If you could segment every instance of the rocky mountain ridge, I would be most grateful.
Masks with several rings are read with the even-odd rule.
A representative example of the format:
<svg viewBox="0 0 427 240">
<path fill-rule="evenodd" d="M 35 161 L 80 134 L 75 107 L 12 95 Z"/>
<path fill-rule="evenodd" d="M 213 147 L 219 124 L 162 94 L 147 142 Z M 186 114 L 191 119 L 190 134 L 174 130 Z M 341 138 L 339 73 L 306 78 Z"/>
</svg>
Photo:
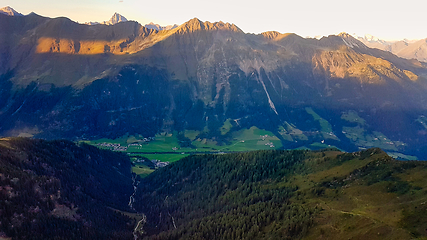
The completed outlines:
<svg viewBox="0 0 427 240">
<path fill-rule="evenodd" d="M 158 30 L 160 31 L 161 30 L 171 30 L 178 27 L 178 25 L 177 24 L 165 26 L 162 26 L 158 24 L 156 24 L 152 22 L 149 23 L 144 25 L 146 28 Z"/>
</svg>

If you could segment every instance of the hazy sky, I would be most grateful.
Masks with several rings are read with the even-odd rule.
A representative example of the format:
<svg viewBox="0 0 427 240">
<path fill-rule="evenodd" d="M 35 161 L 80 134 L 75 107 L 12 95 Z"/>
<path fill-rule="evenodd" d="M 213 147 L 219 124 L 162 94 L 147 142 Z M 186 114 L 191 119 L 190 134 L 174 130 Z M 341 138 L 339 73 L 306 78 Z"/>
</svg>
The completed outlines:
<svg viewBox="0 0 427 240">
<path fill-rule="evenodd" d="M 91 21 L 101 21 L 108 20 L 116 11 L 130 20 L 135 20 L 142 24 L 146 24 L 152 21 L 162 25 L 181 24 L 195 17 L 203 21 L 220 21 L 234 23 L 245 32 L 256 33 L 273 30 L 283 33 L 292 32 L 304 37 L 311 36 L 336 34 L 342 32 L 361 35 L 370 34 L 382 39 L 399 40 L 404 38 L 413 39 L 427 38 L 427 1 L 423 0 L 388 1 L 382 0 L 356 0 L 352 1 L 334 0 L 263 0 L 259 1 L 245 0 L 213 0 L 209 1 L 197 0 L 152 0 L 148 1 L 138 0 L 0 0 L 0 7 L 10 6 L 20 13 L 27 14 L 33 11 L 42 16 L 53 17 L 64 16 L 81 23 Z"/>
</svg>

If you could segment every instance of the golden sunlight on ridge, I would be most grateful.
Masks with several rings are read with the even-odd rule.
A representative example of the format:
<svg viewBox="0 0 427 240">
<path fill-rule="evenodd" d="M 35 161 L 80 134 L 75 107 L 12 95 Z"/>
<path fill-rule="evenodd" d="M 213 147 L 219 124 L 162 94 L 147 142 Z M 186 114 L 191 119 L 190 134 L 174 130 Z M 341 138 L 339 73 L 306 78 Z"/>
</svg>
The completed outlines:
<svg viewBox="0 0 427 240">
<path fill-rule="evenodd" d="M 354 77 L 358 78 L 363 82 L 374 84 L 386 84 L 386 78 L 392 79 L 398 82 L 402 82 L 402 79 L 407 79 L 411 81 L 417 81 L 419 76 L 408 70 L 401 70 L 395 66 L 389 61 L 364 54 L 344 51 L 324 51 L 313 57 L 312 61 L 315 68 L 319 69 L 323 68 L 332 77 L 339 78 Z"/>
<path fill-rule="evenodd" d="M 122 39 L 114 41 L 92 40 L 75 41 L 68 39 L 60 39 L 48 38 L 44 37 L 39 39 L 37 44 L 36 53 L 56 53 L 69 54 L 90 55 L 106 53 L 110 52 L 114 54 L 119 55 L 130 53 L 135 53 L 128 50 L 126 42 L 127 42 L 127 39 Z"/>
</svg>

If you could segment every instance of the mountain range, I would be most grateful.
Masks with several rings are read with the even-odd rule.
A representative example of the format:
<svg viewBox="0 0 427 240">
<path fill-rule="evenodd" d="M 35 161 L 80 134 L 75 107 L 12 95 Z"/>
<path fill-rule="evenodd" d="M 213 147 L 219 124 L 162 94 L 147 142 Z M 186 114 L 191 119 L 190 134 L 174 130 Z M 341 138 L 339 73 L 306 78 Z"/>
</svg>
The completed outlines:
<svg viewBox="0 0 427 240">
<path fill-rule="evenodd" d="M 4 136 L 32 136 L 52 139 L 56 138 L 79 139 L 115 138 L 128 134 L 139 134 L 146 137 L 165 132 L 195 132 L 198 139 L 208 139 L 221 146 L 230 143 L 237 131 L 255 126 L 270 131 L 281 141 L 284 148 L 310 147 L 319 144 L 335 146 L 350 151 L 371 147 L 379 147 L 399 156 L 410 155 L 427 159 L 427 117 L 427 64 L 418 60 L 401 58 L 390 52 L 368 47 L 364 43 L 345 33 L 316 39 L 304 38 L 292 33 L 267 32 L 260 34 L 247 34 L 234 24 L 219 22 L 204 22 L 195 18 L 171 30 L 160 30 L 147 28 L 134 21 L 119 22 L 113 25 L 89 25 L 79 24 L 63 17 L 54 19 L 32 14 L 25 16 L 8 16 L 0 13 L 0 134 Z M 229 131 L 221 131 L 224 125 L 229 125 Z"/>
<path fill-rule="evenodd" d="M 411 40 L 405 39 L 398 41 L 389 41 L 380 39 L 372 35 L 368 34 L 362 37 L 355 35 L 352 36 L 362 42 L 367 46 L 371 48 L 375 48 L 391 52 L 396 55 L 403 58 L 410 59 L 416 59 L 420 61 L 427 62 L 427 39 L 417 40 Z M 116 24 L 120 22 L 124 22 L 128 21 L 126 18 L 118 13 L 115 13 L 108 21 L 98 22 L 87 22 L 84 24 L 91 25 L 103 24 L 106 25 L 112 25 Z M 175 25 L 162 26 L 155 23 L 151 22 L 143 26 L 149 29 L 159 30 L 170 30 L 178 27 L 180 25 L 174 24 Z M 24 16 L 20 13 L 19 13 L 12 8 L 8 6 L 0 9 L 0 13 L 12 16 Z"/>
<path fill-rule="evenodd" d="M 112 25 L 116 24 L 120 22 L 124 22 L 128 21 L 125 17 L 117 13 L 115 13 L 111 18 L 109 21 L 104 21 L 100 23 L 98 22 L 88 22 L 84 24 L 91 25 L 103 24 L 106 25 Z M 178 27 L 178 25 L 174 24 L 175 25 L 161 26 L 161 25 L 151 22 L 143 26 L 149 29 L 159 30 L 170 30 Z"/>
<path fill-rule="evenodd" d="M 398 41 L 388 41 L 382 40 L 371 35 L 365 35 L 364 37 L 360 37 L 356 36 L 355 37 L 362 42 L 368 47 L 375 48 L 391 52 L 396 55 L 403 58 L 410 59 L 416 59 L 423 62 L 427 62 L 427 39 L 415 40 L 408 40 L 406 39 Z"/>
</svg>

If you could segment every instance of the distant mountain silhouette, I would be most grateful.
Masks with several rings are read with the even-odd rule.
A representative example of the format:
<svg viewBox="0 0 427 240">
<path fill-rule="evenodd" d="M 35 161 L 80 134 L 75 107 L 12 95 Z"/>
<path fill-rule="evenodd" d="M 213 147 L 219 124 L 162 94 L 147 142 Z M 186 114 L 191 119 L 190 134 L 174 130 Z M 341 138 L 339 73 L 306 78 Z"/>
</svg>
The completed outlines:
<svg viewBox="0 0 427 240">
<path fill-rule="evenodd" d="M 417 40 L 410 40 L 392 41 L 388 41 L 382 40 L 371 35 L 367 35 L 364 37 L 357 37 L 357 39 L 361 41 L 366 45 L 371 48 L 375 48 L 391 52 L 396 55 L 403 58 L 410 59 L 416 59 L 419 61 L 427 62 L 427 45 L 426 43 L 427 39 Z"/>
</svg>

